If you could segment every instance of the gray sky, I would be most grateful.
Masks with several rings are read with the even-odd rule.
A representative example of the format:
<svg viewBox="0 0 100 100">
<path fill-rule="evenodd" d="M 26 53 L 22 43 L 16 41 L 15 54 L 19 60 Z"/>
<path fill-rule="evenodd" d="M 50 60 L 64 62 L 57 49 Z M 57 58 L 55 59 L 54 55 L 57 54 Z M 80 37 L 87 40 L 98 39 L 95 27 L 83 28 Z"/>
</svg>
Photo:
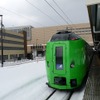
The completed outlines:
<svg viewBox="0 0 100 100">
<path fill-rule="evenodd" d="M 90 20 L 88 20 L 88 15 L 86 6 L 85 1 L 87 0 L 54 0 L 59 6 L 63 11 L 59 10 L 55 3 L 54 4 L 53 0 L 47 0 L 52 7 L 54 7 L 54 8 L 61 16 L 58 15 L 45 1 L 46 0 L 1 0 L 0 3 L 0 14 L 4 15 L 3 16 L 3 22 L 6 28 L 7 27 L 19 26 L 32 25 L 34 27 L 40 27 L 49 26 L 62 25 L 67 24 L 67 21 L 69 24 L 82 23 L 86 23 Z M 41 11 L 38 10 L 34 7 L 36 7 L 41 10 Z M 62 13 L 64 12 L 67 16 L 67 17 Z M 27 3 L 30 2 L 31 4 Z M 61 17 L 62 15 L 63 19 Z M 71 21 L 68 20 L 70 19 Z M 42 11 L 42 13 L 40 12 Z"/>
</svg>

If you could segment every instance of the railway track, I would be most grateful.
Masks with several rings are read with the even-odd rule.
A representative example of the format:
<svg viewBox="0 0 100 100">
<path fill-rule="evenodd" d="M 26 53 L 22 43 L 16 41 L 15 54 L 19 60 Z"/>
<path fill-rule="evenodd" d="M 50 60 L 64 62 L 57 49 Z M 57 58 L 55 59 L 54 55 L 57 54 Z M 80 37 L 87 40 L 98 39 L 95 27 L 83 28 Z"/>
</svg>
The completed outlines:
<svg viewBox="0 0 100 100">
<path fill-rule="evenodd" d="M 58 90 L 54 90 L 45 100 L 49 100 L 49 98 Z"/>
<path fill-rule="evenodd" d="M 67 91 L 66 92 L 65 91 L 59 91 L 55 89 L 45 100 L 56 100 L 57 99 L 57 100 L 70 100 L 70 98 L 71 98 L 74 92 L 73 91 L 67 92 Z M 56 95 L 59 95 L 60 92 L 61 96 L 59 96 L 58 99 Z M 63 92 L 61 93 L 61 92 Z M 63 93 L 63 94 L 62 93 Z"/>
</svg>

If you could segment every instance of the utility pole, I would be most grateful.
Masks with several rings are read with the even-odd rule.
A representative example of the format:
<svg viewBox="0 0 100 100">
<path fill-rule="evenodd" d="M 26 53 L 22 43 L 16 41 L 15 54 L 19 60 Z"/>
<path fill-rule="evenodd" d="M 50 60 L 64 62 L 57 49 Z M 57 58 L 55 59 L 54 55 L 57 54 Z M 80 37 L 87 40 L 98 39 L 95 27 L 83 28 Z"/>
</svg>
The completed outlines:
<svg viewBox="0 0 100 100">
<path fill-rule="evenodd" d="M 37 51 L 37 46 L 38 48 L 37 42 L 38 44 L 38 39 L 36 39 L 36 53 Z M 38 54 L 35 55 L 38 56 Z"/>
<path fill-rule="evenodd" d="M 2 31 L 3 33 L 2 29 L 3 25 L 2 21 L 3 19 L 3 15 L 0 15 L 1 19 L 1 67 L 3 67 L 3 34 Z"/>
</svg>

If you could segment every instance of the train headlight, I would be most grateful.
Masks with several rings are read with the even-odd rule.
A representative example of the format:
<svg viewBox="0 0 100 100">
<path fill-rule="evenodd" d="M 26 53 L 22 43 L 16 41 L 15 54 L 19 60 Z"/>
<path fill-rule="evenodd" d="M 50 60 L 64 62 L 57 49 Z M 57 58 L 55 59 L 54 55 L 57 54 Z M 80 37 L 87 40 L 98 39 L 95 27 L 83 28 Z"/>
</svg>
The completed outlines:
<svg viewBox="0 0 100 100">
<path fill-rule="evenodd" d="M 63 64 L 56 64 L 56 69 L 58 70 L 62 70 L 63 68 Z"/>
<path fill-rule="evenodd" d="M 70 65 L 71 68 L 74 68 L 75 66 L 75 62 L 73 60 Z"/>
</svg>

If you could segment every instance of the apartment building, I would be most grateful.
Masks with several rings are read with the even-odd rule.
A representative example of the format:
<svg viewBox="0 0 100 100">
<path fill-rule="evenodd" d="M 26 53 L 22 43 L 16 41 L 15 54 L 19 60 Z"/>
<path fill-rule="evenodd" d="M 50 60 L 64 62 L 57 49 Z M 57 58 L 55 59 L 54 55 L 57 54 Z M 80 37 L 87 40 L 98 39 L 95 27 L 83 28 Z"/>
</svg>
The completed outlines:
<svg viewBox="0 0 100 100">
<path fill-rule="evenodd" d="M 23 31 L 19 33 L 18 33 L 11 31 L 6 30 L 4 31 L 3 31 L 2 35 L 3 33 L 3 60 L 6 61 L 4 60 L 9 60 L 14 59 L 12 60 L 17 59 L 20 57 L 21 58 L 25 58 L 25 57 L 27 54 L 27 44 L 26 37 L 26 33 L 27 32 Z M 2 55 L 1 51 L 2 53 L 1 48 L 1 38 L 0 39 L 0 61 L 1 59 L 1 53 Z M 1 36 L 1 34 L 0 32 L 0 38 Z"/>
</svg>

